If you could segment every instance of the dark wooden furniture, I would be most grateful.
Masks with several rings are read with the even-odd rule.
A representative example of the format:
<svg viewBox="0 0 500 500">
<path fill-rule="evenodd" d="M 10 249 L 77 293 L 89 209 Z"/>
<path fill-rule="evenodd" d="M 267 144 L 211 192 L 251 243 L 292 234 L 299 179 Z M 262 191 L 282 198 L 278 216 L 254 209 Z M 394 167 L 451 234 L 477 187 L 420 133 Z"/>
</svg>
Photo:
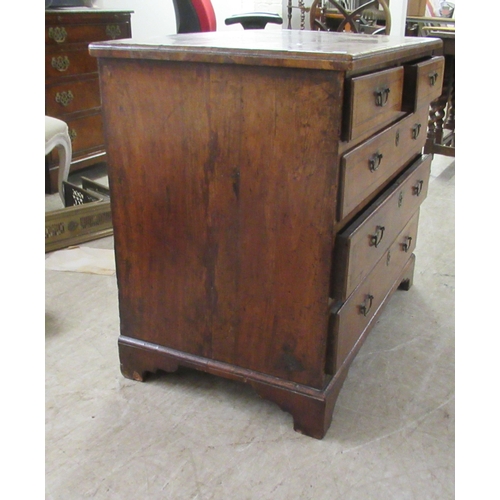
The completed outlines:
<svg viewBox="0 0 500 500">
<path fill-rule="evenodd" d="M 391 294 L 399 287 L 408 288 L 412 280 L 419 207 L 427 192 L 431 156 L 422 156 L 429 103 L 441 93 L 443 62 L 440 40 L 284 30 L 171 36 L 145 43 L 127 41 L 91 44 L 90 53 L 98 57 L 107 141 L 120 311 L 121 333 L 118 341 L 122 374 L 140 381 L 150 372 L 188 367 L 248 383 L 263 397 L 273 401 L 292 414 L 296 431 L 321 439 L 329 428 L 335 401 L 353 359 Z"/>
<path fill-rule="evenodd" d="M 82 7 L 45 10 L 45 114 L 65 121 L 69 127 L 73 150 L 71 170 L 75 171 L 105 160 L 105 152 L 101 108 L 101 102 L 96 60 L 88 54 L 89 42 L 131 37 L 131 11 L 119 11 L 99 10 Z M 50 155 L 46 158 L 47 178 L 46 191 L 57 192 L 58 161 L 56 155 Z"/>
</svg>

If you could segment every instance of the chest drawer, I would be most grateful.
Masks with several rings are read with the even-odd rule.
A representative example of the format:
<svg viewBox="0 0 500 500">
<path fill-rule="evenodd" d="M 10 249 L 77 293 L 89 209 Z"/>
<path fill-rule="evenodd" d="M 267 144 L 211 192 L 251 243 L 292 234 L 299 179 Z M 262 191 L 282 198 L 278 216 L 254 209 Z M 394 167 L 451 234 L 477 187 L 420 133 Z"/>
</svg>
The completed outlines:
<svg viewBox="0 0 500 500">
<path fill-rule="evenodd" d="M 348 82 L 349 102 L 346 112 L 346 141 L 357 137 L 368 135 L 387 125 L 401 116 L 402 106 L 404 75 L 404 67 L 399 67 L 353 78 Z"/>
<path fill-rule="evenodd" d="M 384 253 L 372 271 L 349 298 L 335 314 L 332 324 L 334 331 L 331 337 L 334 343 L 333 350 L 333 373 L 338 370 L 364 331 L 372 320 L 390 292 L 404 267 L 410 258 L 415 247 L 418 225 L 419 212 L 418 210 L 400 232 L 392 244 Z"/>
<path fill-rule="evenodd" d="M 98 77 L 91 78 L 65 81 L 61 83 L 46 86 L 45 99 L 45 108 L 48 115 L 57 117 L 66 114 L 75 112 L 99 107 L 101 105 L 99 84 Z"/>
<path fill-rule="evenodd" d="M 77 48 L 72 47 L 68 47 L 53 51 L 46 51 L 45 60 L 45 72 L 46 80 L 51 80 L 58 78 L 89 73 L 97 73 L 97 64 L 95 58 L 90 57 L 87 46 L 84 45 Z"/>
<path fill-rule="evenodd" d="M 414 110 L 424 105 L 427 105 L 441 95 L 443 82 L 444 70 L 444 56 L 438 56 L 422 62 L 412 65 L 405 66 L 404 101 L 410 104 Z"/>
<path fill-rule="evenodd" d="M 426 197 L 432 156 L 427 155 L 417 160 L 386 190 L 377 198 L 373 204 L 337 236 L 332 277 L 332 299 L 344 301 L 367 275 L 391 245 L 396 237 Z"/>
<path fill-rule="evenodd" d="M 341 163 L 341 178 L 339 198 L 339 219 L 342 219 L 350 214 L 359 204 L 368 199 L 395 174 L 404 165 L 414 156 L 422 150 L 426 140 L 426 128 L 428 112 L 424 107 L 419 113 L 410 115 L 399 122 L 373 137 L 343 156 Z"/>
<path fill-rule="evenodd" d="M 102 148 L 104 144 L 104 140 L 102 118 L 100 111 L 96 112 L 96 113 L 87 115 L 83 117 L 67 119 L 68 126 L 73 148 L 74 155 L 90 149 Z"/>
<path fill-rule="evenodd" d="M 107 23 L 85 24 L 75 24 L 62 22 L 60 25 L 46 25 L 45 30 L 45 42 L 46 46 L 59 46 L 63 44 L 88 42 L 109 40 L 130 37 L 130 24 L 125 22 L 117 22 L 111 19 Z"/>
</svg>

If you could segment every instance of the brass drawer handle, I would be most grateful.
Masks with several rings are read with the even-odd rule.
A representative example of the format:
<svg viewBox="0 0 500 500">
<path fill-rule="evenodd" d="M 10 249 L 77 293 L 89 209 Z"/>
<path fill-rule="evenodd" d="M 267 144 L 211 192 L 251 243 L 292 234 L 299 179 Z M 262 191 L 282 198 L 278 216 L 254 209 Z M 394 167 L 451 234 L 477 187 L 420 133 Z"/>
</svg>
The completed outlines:
<svg viewBox="0 0 500 500">
<path fill-rule="evenodd" d="M 75 129 L 69 129 L 69 134 L 71 142 L 73 142 L 73 140 L 77 137 L 77 133 Z"/>
<path fill-rule="evenodd" d="M 55 101 L 65 107 L 69 105 L 72 101 L 75 98 L 70 90 L 68 91 L 57 92 L 55 96 Z"/>
<path fill-rule="evenodd" d="M 107 25 L 106 28 L 106 34 L 113 39 L 115 39 L 121 35 L 121 30 L 119 25 Z"/>
<path fill-rule="evenodd" d="M 421 124 L 420 123 L 416 123 L 412 128 L 412 139 L 415 140 L 417 139 L 420 133 L 421 128 Z"/>
<path fill-rule="evenodd" d="M 378 89 L 374 91 L 375 101 L 375 105 L 379 107 L 383 107 L 387 104 L 390 91 L 390 88 L 385 86 Z"/>
<path fill-rule="evenodd" d="M 66 40 L 67 34 L 67 33 L 64 27 L 51 27 L 50 26 L 48 35 L 50 39 L 52 39 L 57 43 L 62 43 Z"/>
<path fill-rule="evenodd" d="M 412 242 L 412 238 L 411 236 L 407 236 L 406 239 L 405 243 L 402 244 L 402 248 L 405 253 L 407 253 L 409 250 L 411 246 Z"/>
<path fill-rule="evenodd" d="M 418 196 L 421 194 L 423 187 L 424 182 L 423 180 L 419 180 L 413 188 L 413 191 L 416 196 Z"/>
<path fill-rule="evenodd" d="M 375 172 L 380 166 L 381 161 L 384 155 L 377 151 L 369 160 L 368 162 L 369 164 L 369 168 L 371 172 Z"/>
<path fill-rule="evenodd" d="M 385 227 L 383 226 L 377 226 L 375 234 L 370 236 L 371 240 L 371 246 L 379 247 L 378 246 L 383 238 Z"/>
<path fill-rule="evenodd" d="M 55 57 L 52 57 L 51 63 L 52 67 L 58 71 L 63 72 L 67 70 L 70 64 L 69 58 L 66 56 L 59 56 Z"/>
<path fill-rule="evenodd" d="M 366 295 L 364 303 L 360 306 L 360 312 L 366 317 L 371 309 L 372 308 L 374 296 L 370 294 Z"/>
<path fill-rule="evenodd" d="M 429 74 L 429 80 L 430 86 L 434 86 L 436 84 L 439 74 L 438 76 L 438 72 L 434 71 Z"/>
</svg>

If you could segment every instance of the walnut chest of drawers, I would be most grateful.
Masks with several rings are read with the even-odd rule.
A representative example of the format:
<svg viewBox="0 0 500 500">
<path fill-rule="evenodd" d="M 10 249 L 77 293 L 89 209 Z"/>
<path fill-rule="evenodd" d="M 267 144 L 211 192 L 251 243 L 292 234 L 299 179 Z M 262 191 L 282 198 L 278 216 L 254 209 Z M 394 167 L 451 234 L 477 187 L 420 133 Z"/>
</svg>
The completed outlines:
<svg viewBox="0 0 500 500">
<path fill-rule="evenodd" d="M 83 8 L 45 10 L 45 114 L 65 121 L 69 128 L 73 151 L 71 169 L 74 171 L 105 160 L 105 153 L 101 107 L 101 102 L 96 60 L 88 54 L 88 44 L 94 41 L 131 38 L 131 11 L 114 11 Z M 55 151 L 47 158 L 48 179 L 47 183 L 50 192 L 57 192 L 58 159 Z"/>
<path fill-rule="evenodd" d="M 334 405 L 353 358 L 394 290 L 411 286 L 414 267 L 419 208 L 427 193 L 431 158 L 423 155 L 429 104 L 441 91 L 443 64 L 440 40 L 313 32 L 264 30 L 172 36 L 150 42 L 127 41 L 91 44 L 90 53 L 98 58 L 104 111 L 115 243 L 121 331 L 118 342 L 122 374 L 140 381 L 150 372 L 188 367 L 248 383 L 261 395 L 292 414 L 296 431 L 321 439 L 330 426 Z"/>
</svg>

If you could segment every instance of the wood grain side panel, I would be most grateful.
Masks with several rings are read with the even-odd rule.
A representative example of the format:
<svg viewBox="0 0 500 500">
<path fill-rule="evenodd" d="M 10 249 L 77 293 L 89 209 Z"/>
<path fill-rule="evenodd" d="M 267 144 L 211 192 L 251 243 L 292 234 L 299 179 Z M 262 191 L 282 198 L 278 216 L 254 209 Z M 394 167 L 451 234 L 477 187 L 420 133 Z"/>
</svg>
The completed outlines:
<svg viewBox="0 0 500 500">
<path fill-rule="evenodd" d="M 164 63 L 152 61 L 101 60 L 101 87 L 105 117 L 119 288 L 122 335 L 135 338 L 318 387 L 324 383 L 323 372 L 327 324 L 327 302 L 338 170 L 336 161 L 340 123 L 342 81 L 332 72 L 243 67 L 233 68 L 222 65 Z"/>
</svg>

